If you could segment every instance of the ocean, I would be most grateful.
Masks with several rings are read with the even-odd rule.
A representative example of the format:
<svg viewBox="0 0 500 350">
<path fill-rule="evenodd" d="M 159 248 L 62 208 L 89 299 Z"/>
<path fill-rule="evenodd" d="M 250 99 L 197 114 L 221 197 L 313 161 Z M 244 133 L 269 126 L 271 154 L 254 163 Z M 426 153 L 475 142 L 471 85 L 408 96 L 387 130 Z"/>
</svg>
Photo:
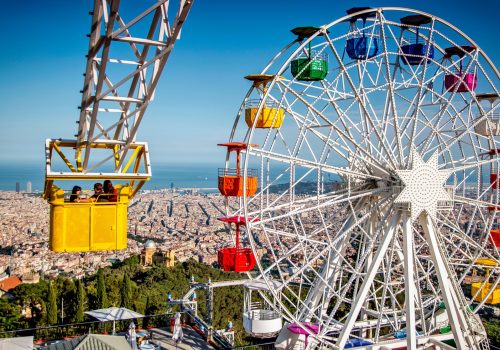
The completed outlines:
<svg viewBox="0 0 500 350">
<path fill-rule="evenodd" d="M 152 178 L 142 188 L 148 190 L 173 188 L 209 188 L 216 192 L 218 184 L 218 168 L 223 167 L 224 163 L 222 160 L 221 164 L 152 164 Z M 31 182 L 32 192 L 38 192 L 43 190 L 45 170 L 42 163 L 10 164 L 2 163 L 0 166 L 0 190 L 7 191 L 16 191 L 16 182 L 19 182 L 21 191 L 26 191 L 28 182 Z M 92 189 L 94 181 L 81 181 L 77 183 L 72 181 L 65 181 L 65 183 L 59 181 L 58 186 L 66 190 L 70 190 L 74 185 L 78 185 L 84 189 Z M 279 174 L 286 169 L 286 165 L 275 166 L 271 173 L 271 178 Z M 288 183 L 288 178 L 285 175 L 275 182 L 278 184 Z M 304 173 L 305 169 L 297 169 L 296 175 L 298 179 Z M 307 177 L 307 181 L 315 181 L 317 175 L 313 174 Z M 339 178 L 333 175 L 324 180 L 333 181 Z"/>
<path fill-rule="evenodd" d="M 146 182 L 143 189 L 159 189 L 170 188 L 172 184 L 177 188 L 217 188 L 217 176 L 218 164 L 159 164 L 151 166 L 153 175 L 150 181 Z M 2 163 L 0 166 L 0 190 L 7 191 L 16 191 L 16 182 L 19 182 L 21 191 L 26 191 L 28 182 L 32 182 L 32 192 L 43 191 L 45 170 L 43 163 L 37 164 L 32 163 L 22 164 L 10 164 Z M 72 185 L 79 185 L 84 188 L 91 188 L 93 182 L 88 182 L 75 183 L 68 181 L 67 189 L 71 189 Z"/>
<path fill-rule="evenodd" d="M 223 160 L 220 164 L 153 164 L 152 169 L 153 177 L 144 185 L 143 189 L 150 190 L 170 188 L 172 186 L 175 188 L 205 188 L 216 189 L 218 184 L 218 168 L 224 166 Z M 14 164 L 2 163 L 0 166 L 0 190 L 5 191 L 16 191 L 16 182 L 19 182 L 21 191 L 26 191 L 28 182 L 32 182 L 32 192 L 43 191 L 45 170 L 43 164 L 29 163 L 24 164 L 18 163 Z M 67 185 L 63 184 L 63 189 L 70 190 L 74 185 L 78 185 L 85 189 L 92 189 L 94 181 L 82 181 L 76 184 L 68 180 Z M 286 165 L 275 167 L 271 174 L 271 179 L 285 169 Z M 332 175 L 324 179 L 329 182 L 340 180 L 336 175 Z M 306 181 L 316 181 L 316 175 L 312 174 L 306 178 Z M 476 174 L 472 174 L 469 178 L 468 182 L 475 183 L 476 179 Z M 298 169 L 296 175 L 298 179 L 304 173 L 304 169 Z M 287 177 L 283 177 L 275 183 L 288 183 Z M 488 174 L 486 174 L 484 179 L 485 183 L 489 182 Z"/>
</svg>

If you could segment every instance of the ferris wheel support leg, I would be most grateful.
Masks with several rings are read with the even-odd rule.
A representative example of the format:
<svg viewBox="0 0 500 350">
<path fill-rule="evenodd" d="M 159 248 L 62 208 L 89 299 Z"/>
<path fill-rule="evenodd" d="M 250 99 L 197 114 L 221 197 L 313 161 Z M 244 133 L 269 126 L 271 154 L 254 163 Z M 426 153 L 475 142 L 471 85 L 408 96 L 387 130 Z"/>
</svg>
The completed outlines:
<svg viewBox="0 0 500 350">
<path fill-rule="evenodd" d="M 368 223 L 368 237 L 375 237 L 377 229 L 378 219 L 377 215 L 372 215 Z M 366 301 L 364 306 L 365 310 L 361 310 L 361 320 L 367 320 L 369 315 L 365 312 L 368 308 L 370 302 Z M 373 329 L 372 328 L 368 328 L 360 333 L 361 337 L 371 338 Z M 365 273 L 367 273 L 367 270 L 371 263 L 373 259 L 373 251 L 371 251 L 366 258 L 366 264 Z M 365 244 L 368 244 L 367 237 L 365 237 Z"/>
<path fill-rule="evenodd" d="M 431 256 L 435 266 L 440 288 L 442 292 L 446 307 L 448 317 L 455 342 L 457 350 L 468 349 L 467 343 L 464 337 L 464 334 L 470 334 L 469 329 L 463 329 L 466 324 L 464 321 L 464 315 L 461 315 L 461 311 L 456 302 L 458 300 L 455 289 L 447 269 L 437 241 L 434 225 L 429 216 L 424 211 L 419 218 L 428 242 Z"/>
<path fill-rule="evenodd" d="M 340 348 L 344 348 L 345 345 L 352 331 L 352 329 L 372 285 L 374 279 L 378 271 L 383 258 L 386 253 L 391 241 L 392 241 L 397 224 L 399 221 L 400 217 L 399 213 L 394 213 L 392 219 L 385 229 L 384 234 L 377 251 L 368 270 L 362 285 L 352 305 L 353 305 L 352 309 L 346 322 L 343 327 L 336 344 Z"/>
<path fill-rule="evenodd" d="M 403 215 L 403 223 L 404 221 L 403 232 L 404 258 L 405 301 L 406 303 L 406 324 L 407 346 L 408 349 L 416 349 L 416 329 L 415 306 L 415 300 L 416 292 L 414 276 L 414 261 L 413 238 L 413 234 L 412 225 L 409 213 L 405 212 Z"/>
</svg>

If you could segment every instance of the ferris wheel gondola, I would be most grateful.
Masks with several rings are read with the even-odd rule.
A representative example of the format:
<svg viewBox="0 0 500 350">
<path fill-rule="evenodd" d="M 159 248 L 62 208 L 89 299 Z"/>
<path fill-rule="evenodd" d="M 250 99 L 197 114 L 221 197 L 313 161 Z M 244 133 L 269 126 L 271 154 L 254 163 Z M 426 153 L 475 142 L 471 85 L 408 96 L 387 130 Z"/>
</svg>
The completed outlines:
<svg viewBox="0 0 500 350">
<path fill-rule="evenodd" d="M 500 258 L 498 248 L 491 239 L 499 215 L 497 189 L 490 182 L 490 173 L 498 174 L 498 158 L 489 153 L 500 148 L 495 132 L 498 101 L 492 98 L 489 105 L 482 103 L 475 90 L 498 96 L 500 74 L 486 55 L 468 36 L 444 20 L 423 12 L 399 8 L 363 8 L 324 26 L 317 27 L 306 37 L 295 41 L 274 57 L 259 76 L 267 78 L 265 85 L 254 83 L 244 100 L 229 139 L 249 145 L 242 152 L 242 194 L 235 211 L 228 206 L 228 216 L 244 216 L 250 245 L 255 252 L 267 248 L 267 253 L 257 259 L 258 274 L 250 277 L 265 282 L 273 296 L 270 304 L 289 322 L 281 329 L 276 348 L 370 348 L 436 348 L 479 349 L 487 345 L 486 333 L 477 314 L 483 305 L 495 302 L 500 280 Z M 328 54 L 328 71 L 323 79 L 304 79 L 293 66 L 306 52 Z M 260 102 L 253 115 L 265 118 L 268 107 L 283 111 L 279 126 L 272 124 L 278 119 L 276 113 L 263 129 L 257 117 L 243 124 L 241 116 L 248 101 L 257 98 Z M 254 195 L 245 195 L 245 181 L 251 176 L 258 174 L 258 188 Z M 364 36 L 367 49 L 354 56 L 352 39 Z M 467 78 L 470 67 L 474 67 L 473 78 Z M 459 52 L 458 72 L 454 52 Z M 471 277 L 473 273 L 482 277 L 480 281 Z M 307 72 L 307 63 L 300 71 Z M 346 21 L 350 25 L 345 35 Z"/>
</svg>

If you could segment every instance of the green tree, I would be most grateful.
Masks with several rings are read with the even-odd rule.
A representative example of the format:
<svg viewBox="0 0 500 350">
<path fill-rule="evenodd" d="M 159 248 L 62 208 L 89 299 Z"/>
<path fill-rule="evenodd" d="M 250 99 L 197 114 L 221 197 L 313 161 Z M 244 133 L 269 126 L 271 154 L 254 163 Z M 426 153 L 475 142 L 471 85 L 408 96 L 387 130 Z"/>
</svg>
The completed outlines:
<svg viewBox="0 0 500 350">
<path fill-rule="evenodd" d="M 490 317 L 488 321 L 483 318 L 482 320 L 489 339 L 490 345 L 497 347 L 500 346 L 500 321 L 497 320 Z"/>
<path fill-rule="evenodd" d="M 121 292 L 121 306 L 126 308 L 130 308 L 131 306 L 130 293 L 131 295 L 131 282 L 129 277 L 127 273 L 125 273 L 123 278 L 123 282 Z"/>
<path fill-rule="evenodd" d="M 33 319 L 37 321 L 33 327 L 40 328 L 35 331 L 35 336 L 39 338 L 45 338 L 49 335 L 48 334 L 47 330 L 42 328 L 47 326 L 47 310 L 46 303 L 42 300 L 40 300 L 38 307 L 33 308 Z"/>
<path fill-rule="evenodd" d="M 53 325 L 57 324 L 58 320 L 57 298 L 57 291 L 56 287 L 54 283 L 50 283 L 49 288 L 48 300 L 47 315 L 48 324 Z"/>
<path fill-rule="evenodd" d="M 79 280 L 77 283 L 77 297 L 76 295 L 77 304 L 75 316 L 75 322 L 83 322 L 84 318 L 85 304 L 85 293 L 84 286 L 83 282 Z"/>
<path fill-rule="evenodd" d="M 21 316 L 21 311 L 19 306 L 3 298 L 0 298 L 0 331 L 12 330 L 18 328 L 19 324 L 19 320 Z"/>
<path fill-rule="evenodd" d="M 108 306 L 108 301 L 107 297 L 105 280 L 104 275 L 103 269 L 99 269 L 98 271 L 97 278 L 97 308 L 101 309 L 102 308 L 107 308 Z"/>
<path fill-rule="evenodd" d="M 60 321 L 66 323 L 75 321 L 77 303 L 75 302 L 76 298 L 76 287 L 73 278 L 66 278 L 58 284 L 58 288 L 60 299 L 64 300 L 61 306 L 64 309 L 60 312 L 63 316 L 65 318 Z"/>
</svg>

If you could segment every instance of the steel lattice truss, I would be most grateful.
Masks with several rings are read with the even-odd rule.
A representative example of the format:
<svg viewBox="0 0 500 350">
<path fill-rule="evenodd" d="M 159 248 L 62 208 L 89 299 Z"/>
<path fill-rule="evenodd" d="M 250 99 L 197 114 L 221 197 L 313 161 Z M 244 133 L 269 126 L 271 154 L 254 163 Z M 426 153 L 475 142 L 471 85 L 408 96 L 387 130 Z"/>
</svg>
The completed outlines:
<svg viewBox="0 0 500 350">
<path fill-rule="evenodd" d="M 106 1 L 95 1 L 93 13 L 92 24 L 79 123 L 77 151 L 86 145 L 86 150 L 83 159 L 83 169 L 87 168 L 90 155 L 90 144 L 102 138 L 120 142 L 118 167 L 122 165 L 130 144 L 135 140 L 140 123 L 149 104 L 153 99 L 158 80 L 167 61 L 193 2 L 189 0 L 180 0 L 176 9 L 173 2 L 167 0 L 151 1 L 151 7 L 130 18 L 122 17 L 119 10 L 120 0 L 110 0 Z"/>
<path fill-rule="evenodd" d="M 106 172 L 106 178 L 147 180 L 151 174 L 147 144 L 136 141 L 139 126 L 149 105 L 153 100 L 156 88 L 160 77 L 176 41 L 180 36 L 182 27 L 193 4 L 193 0 L 155 0 L 143 1 L 139 4 L 123 2 L 120 7 L 120 0 L 95 0 L 93 9 L 90 37 L 80 111 L 77 140 L 47 140 L 46 146 L 47 162 L 47 181 L 73 178 L 95 178 Z M 58 153 L 63 161 L 68 166 L 66 171 L 55 171 L 51 168 L 53 151 Z M 74 152 L 75 165 L 72 161 L 73 155 L 69 155 L 70 150 Z M 45 188 L 50 188 L 50 182 Z"/>
<path fill-rule="evenodd" d="M 256 255 L 261 256 L 258 279 L 264 279 L 273 292 L 274 303 L 288 322 L 318 324 L 320 333 L 314 335 L 309 329 L 308 347 L 342 348 L 351 341 L 365 341 L 389 349 L 403 346 L 437 348 L 452 339 L 460 349 L 487 347 L 486 334 L 477 314 L 500 281 L 499 249 L 488 239 L 499 218 L 498 187 L 490 183 L 490 173 L 499 174 L 498 149 L 500 145 L 493 129 L 497 120 L 500 74 L 481 49 L 462 32 L 439 18 L 418 11 L 396 8 L 382 8 L 365 21 L 364 34 L 378 38 L 379 50 L 372 58 L 355 60 L 346 55 L 346 40 L 350 35 L 347 16 L 321 28 L 311 37 L 292 42 L 274 58 L 262 72 L 276 76 L 267 86 L 254 84 L 245 98 L 231 134 L 231 140 L 260 145 L 249 148 L 245 155 L 245 172 L 258 167 L 259 189 L 255 196 L 243 198 L 237 211 L 230 214 L 261 219 L 248 226 L 247 238 Z M 271 106 L 285 110 L 285 120 L 281 128 L 259 129 L 246 127 L 243 115 L 246 103 L 255 96 L 261 99 L 259 110 Z M 302 54 L 329 56 L 329 73 L 323 81 L 300 81 L 292 76 L 289 65 Z M 402 60 L 402 47 L 414 36 L 434 46 L 434 57 L 418 65 L 406 65 Z M 444 87 L 445 75 L 456 75 L 461 60 L 463 69 L 476 75 L 478 84 L 475 91 Z M 413 222 L 411 208 L 427 198 L 418 185 L 443 192 L 434 198 L 436 210 L 422 211 Z M 399 18 L 416 14 L 429 16 L 429 23 L 420 26 L 402 25 Z M 452 60 L 444 49 L 467 44 L 476 48 Z M 305 340 L 290 333 L 285 326 L 277 342 L 287 338 L 293 345 Z M 479 289 L 472 293 L 470 281 L 479 282 Z M 430 177 L 433 173 L 447 179 L 442 183 Z M 407 186 L 415 192 L 401 196 Z M 396 332 L 407 333 L 400 339 L 395 338 Z M 432 164 L 435 154 L 437 169 L 425 164 Z M 480 96 L 479 92 L 489 94 L 487 99 Z"/>
</svg>

